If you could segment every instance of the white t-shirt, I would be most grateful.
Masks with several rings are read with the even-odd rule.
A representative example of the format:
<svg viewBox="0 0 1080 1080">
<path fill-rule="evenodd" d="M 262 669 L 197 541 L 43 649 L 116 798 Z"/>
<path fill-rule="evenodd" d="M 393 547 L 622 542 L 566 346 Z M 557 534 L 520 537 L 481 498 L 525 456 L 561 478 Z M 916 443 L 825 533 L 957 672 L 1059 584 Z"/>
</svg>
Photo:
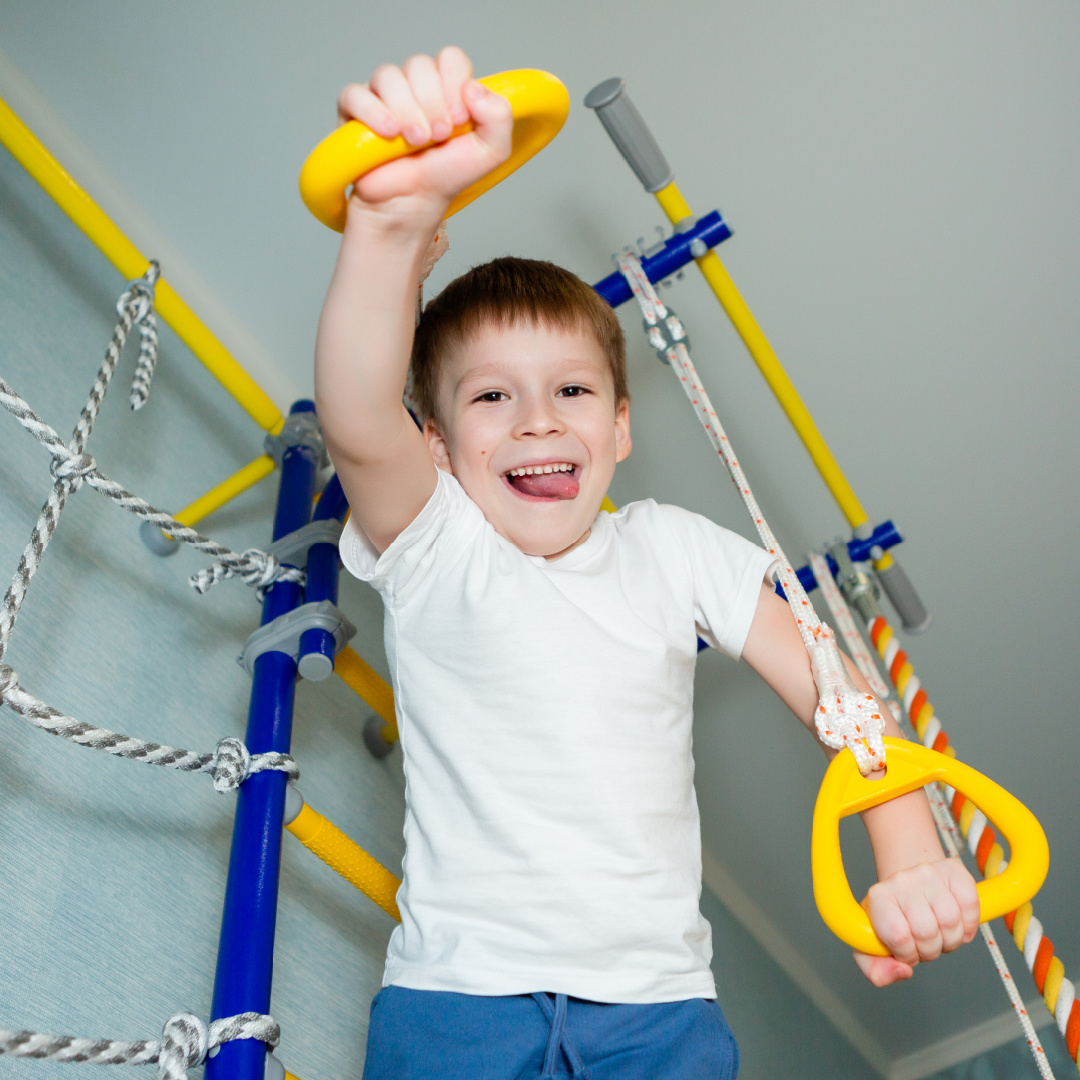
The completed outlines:
<svg viewBox="0 0 1080 1080">
<path fill-rule="evenodd" d="M 487 995 L 558 992 L 596 1001 L 646 1003 L 714 996 L 710 927 L 700 913 L 701 849 L 691 750 L 693 687 L 698 635 L 735 658 L 741 653 L 772 558 L 763 549 L 700 516 L 647 500 L 598 516 L 586 541 L 557 561 L 528 555 L 498 534 L 453 477 L 440 471 L 435 493 L 418 516 L 380 556 L 351 521 L 339 542 L 345 567 L 380 591 L 385 607 L 385 646 L 392 676 L 406 779 L 404 880 L 397 897 L 402 920 L 390 939 L 383 985 Z"/>
</svg>

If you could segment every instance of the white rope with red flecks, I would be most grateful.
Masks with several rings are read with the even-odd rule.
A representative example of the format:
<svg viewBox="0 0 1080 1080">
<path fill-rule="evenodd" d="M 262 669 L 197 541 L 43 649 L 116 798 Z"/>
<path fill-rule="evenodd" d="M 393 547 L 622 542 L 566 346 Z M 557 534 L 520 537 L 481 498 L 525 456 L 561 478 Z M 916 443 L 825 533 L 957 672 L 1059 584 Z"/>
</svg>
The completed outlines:
<svg viewBox="0 0 1080 1080">
<path fill-rule="evenodd" d="M 813 551 L 807 558 L 835 623 L 840 628 L 853 659 L 870 685 L 887 703 L 899 723 L 913 729 L 913 725 L 904 723 L 906 718 L 894 693 L 887 688 L 823 555 Z M 1039 1037 L 1002 953 L 988 924 L 981 924 L 980 931 L 1041 1074 L 1045 1080 L 1050 1080 L 1053 1076 Z M 944 847 L 949 857 L 959 857 L 964 841 L 948 801 L 952 799 L 953 789 L 933 783 L 926 786 L 930 807 Z M 1053 991 L 1055 998 L 1066 1004 L 1058 1021 L 1063 1036 L 1067 1037 L 1068 1019 L 1073 1006 L 1074 992 L 1073 984 L 1063 977 L 1063 967 L 1058 959 L 1061 974 Z M 1030 914 L 1031 906 L 1028 902 L 1029 927 L 1036 923 L 1032 950 L 1021 944 L 1029 968 L 1034 970 L 1035 958 L 1041 946 L 1042 926 Z M 969 816 L 966 834 L 972 855 L 977 857 L 971 826 L 976 825 L 980 834 L 983 828 L 973 816 Z M 998 858 L 996 868 L 985 876 L 992 876 L 1004 869 L 1006 862 Z M 1050 998 L 1044 993 L 1049 1009 L 1054 1012 Z M 985 826 L 986 818 L 976 811 Z"/>
<path fill-rule="evenodd" d="M 660 300 L 635 254 L 626 251 L 615 260 L 641 308 L 649 341 L 661 358 L 674 369 L 712 445 L 728 469 L 732 479 L 750 513 L 765 549 L 778 560 L 778 577 L 810 657 L 811 667 L 820 698 L 815 723 L 820 742 L 834 749 L 850 748 L 863 775 L 885 765 L 885 753 L 882 737 L 885 722 L 875 698 L 853 687 L 831 628 L 819 620 L 795 572 L 764 517 L 689 356 L 686 333 L 678 317 Z"/>
</svg>

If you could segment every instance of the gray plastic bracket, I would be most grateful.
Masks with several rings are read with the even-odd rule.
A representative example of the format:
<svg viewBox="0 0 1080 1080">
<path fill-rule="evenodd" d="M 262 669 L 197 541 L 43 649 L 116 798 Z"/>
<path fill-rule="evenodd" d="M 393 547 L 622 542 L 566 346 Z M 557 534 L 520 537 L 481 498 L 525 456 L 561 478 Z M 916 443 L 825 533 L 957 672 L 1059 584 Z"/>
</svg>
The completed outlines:
<svg viewBox="0 0 1080 1080">
<path fill-rule="evenodd" d="M 280 562 L 300 567 L 305 566 L 310 548 L 315 545 L 325 543 L 337 546 L 343 530 L 342 524 L 335 519 L 313 521 L 273 542 L 266 550 L 278 558 Z"/>
<path fill-rule="evenodd" d="M 297 660 L 299 656 L 299 642 L 303 633 L 311 629 L 321 629 L 333 634 L 336 653 L 356 634 L 356 628 L 330 600 L 324 600 L 305 604 L 280 616 L 252 633 L 248 638 L 237 662 L 252 676 L 256 658 L 268 652 L 281 652 Z"/>
<path fill-rule="evenodd" d="M 280 433 L 276 435 L 267 434 L 264 440 L 264 451 L 273 458 L 276 466 L 280 469 L 285 451 L 295 447 L 304 447 L 313 451 L 321 469 L 329 462 L 319 420 L 314 412 L 299 412 L 288 416 Z"/>
<path fill-rule="evenodd" d="M 877 587 L 870 575 L 858 569 L 851 559 L 846 543 L 840 540 L 830 548 L 830 553 L 837 564 L 839 571 L 839 585 L 847 601 L 858 610 L 867 627 L 880 612 Z"/>
</svg>

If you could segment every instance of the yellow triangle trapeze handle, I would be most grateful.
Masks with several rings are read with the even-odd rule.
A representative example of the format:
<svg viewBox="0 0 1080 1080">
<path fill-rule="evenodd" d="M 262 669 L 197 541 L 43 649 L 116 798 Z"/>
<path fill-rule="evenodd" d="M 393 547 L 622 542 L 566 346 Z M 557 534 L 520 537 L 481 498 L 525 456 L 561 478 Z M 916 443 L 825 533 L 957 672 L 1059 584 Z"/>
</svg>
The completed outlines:
<svg viewBox="0 0 1080 1080">
<path fill-rule="evenodd" d="M 1009 842 L 1010 856 L 1006 870 L 997 876 L 977 883 L 982 923 L 1018 908 L 1037 893 L 1048 873 L 1049 851 L 1045 833 L 1032 812 L 1002 787 L 964 763 L 915 743 L 886 737 L 887 761 L 886 775 L 880 781 L 863 778 L 850 751 L 841 751 L 827 768 L 814 809 L 812 840 L 812 866 L 814 897 L 820 914 L 832 933 L 854 948 L 872 955 L 890 955 L 874 931 L 867 914 L 853 896 L 844 870 L 839 837 L 839 819 L 862 811 L 936 781 L 946 783 L 970 798 Z"/>
<path fill-rule="evenodd" d="M 331 228 L 342 232 L 346 221 L 347 190 L 355 180 L 381 165 L 419 151 L 400 136 L 387 140 L 356 120 L 348 122 L 322 141 L 312 152 L 302 167 L 299 183 L 302 199 L 314 216 Z M 521 69 L 484 77 L 477 81 L 509 100 L 514 118 L 511 155 L 507 161 L 456 197 L 448 210 L 447 217 L 452 215 L 516 170 L 550 142 L 561 129 L 568 115 L 570 102 L 566 86 L 553 75 L 539 70 Z M 451 138 L 471 131 L 475 125 L 470 121 L 454 129 Z"/>
</svg>

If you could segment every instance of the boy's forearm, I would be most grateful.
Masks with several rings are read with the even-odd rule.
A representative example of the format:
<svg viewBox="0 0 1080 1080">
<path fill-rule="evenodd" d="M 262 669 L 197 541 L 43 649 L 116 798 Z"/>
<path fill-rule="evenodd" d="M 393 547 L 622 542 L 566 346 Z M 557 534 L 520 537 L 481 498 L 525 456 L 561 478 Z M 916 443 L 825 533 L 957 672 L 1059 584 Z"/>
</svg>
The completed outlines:
<svg viewBox="0 0 1080 1080">
<path fill-rule="evenodd" d="M 920 789 L 865 811 L 860 815 L 869 837 L 873 851 L 879 880 L 884 880 L 899 871 L 923 863 L 936 861 L 945 857 L 936 830 L 926 794 Z M 885 736 L 900 738 L 905 737 L 889 713 L 887 713 Z"/>
<path fill-rule="evenodd" d="M 416 298 L 421 267 L 437 223 L 428 232 L 426 224 L 391 229 L 353 218 L 348 222 L 320 319 L 315 356 L 315 394 L 320 417 L 332 453 L 361 463 L 386 447 L 388 439 L 405 418 L 401 399 L 406 380 L 414 330 Z"/>
<path fill-rule="evenodd" d="M 862 812 L 860 816 L 867 831 L 873 851 L 879 880 L 884 880 L 899 871 L 921 863 L 937 861 L 944 857 L 924 790 L 920 789 Z M 880 699 L 878 703 L 885 720 L 884 736 L 903 739 L 904 735 L 890 711 Z M 848 659 L 844 659 L 855 685 L 867 692 L 872 692 L 862 675 Z"/>
</svg>

